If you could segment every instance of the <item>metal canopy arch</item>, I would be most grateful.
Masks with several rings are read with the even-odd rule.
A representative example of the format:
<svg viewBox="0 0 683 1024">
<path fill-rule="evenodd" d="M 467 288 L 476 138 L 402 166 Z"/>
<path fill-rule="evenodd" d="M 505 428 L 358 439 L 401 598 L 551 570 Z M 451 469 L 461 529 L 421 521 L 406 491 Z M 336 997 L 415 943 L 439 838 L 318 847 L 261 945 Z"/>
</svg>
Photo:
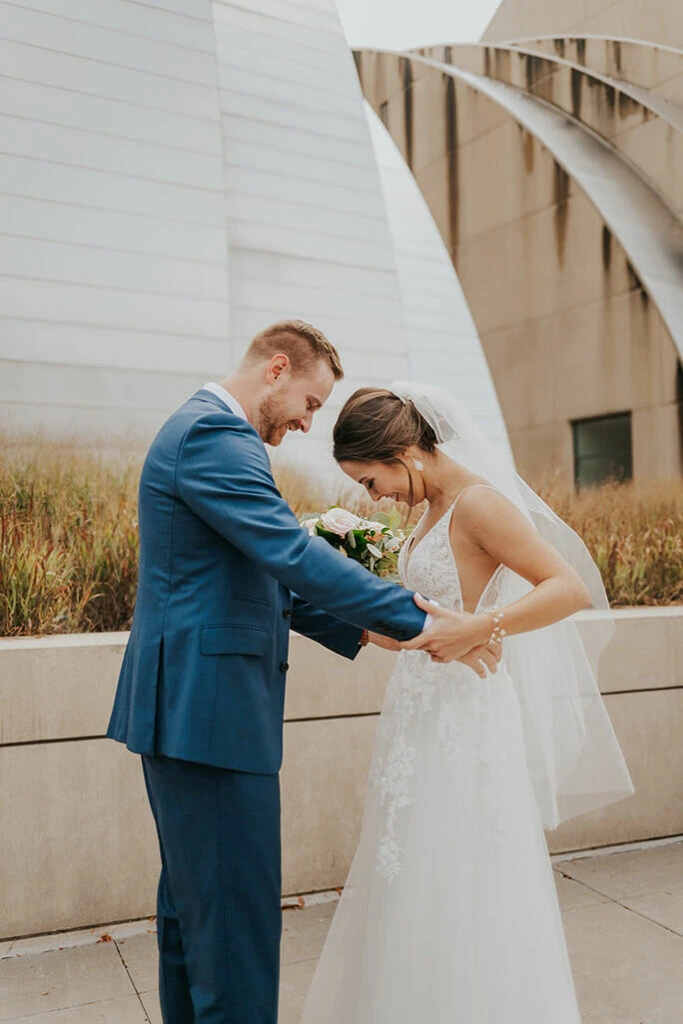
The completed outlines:
<svg viewBox="0 0 683 1024">
<path fill-rule="evenodd" d="M 524 45 L 542 42 L 559 42 L 573 40 L 582 40 L 631 45 L 651 50 L 658 50 L 683 57 L 683 49 L 665 44 L 636 38 L 613 35 L 576 32 L 567 32 L 559 34 L 542 34 L 508 40 L 504 44 L 511 46 Z M 486 45 L 486 40 L 483 36 L 481 45 Z"/>
<path fill-rule="evenodd" d="M 563 113 L 539 99 L 505 84 L 408 52 L 386 51 L 364 51 L 408 59 L 461 82 L 503 108 L 545 148 L 584 192 L 625 252 L 644 289 L 658 310 L 683 363 L 683 225 L 659 197 L 607 142 Z"/>
<path fill-rule="evenodd" d="M 683 109 L 667 99 L 653 94 L 646 88 L 600 72 L 579 62 L 553 55 L 541 50 L 534 50 L 520 44 L 480 43 L 465 43 L 424 47 L 414 52 L 418 56 L 424 56 L 429 59 L 439 60 L 439 55 L 433 51 L 453 49 L 470 49 L 481 52 L 492 51 L 518 55 L 532 59 L 538 59 L 560 68 L 565 67 L 571 71 L 578 72 L 603 85 L 613 88 L 617 93 L 621 93 L 670 124 L 678 131 L 683 131 Z M 494 81 L 502 81 L 497 76 L 487 73 L 487 77 Z M 680 69 L 683 74 L 683 61 Z M 457 67 L 456 62 L 451 65 Z"/>
</svg>

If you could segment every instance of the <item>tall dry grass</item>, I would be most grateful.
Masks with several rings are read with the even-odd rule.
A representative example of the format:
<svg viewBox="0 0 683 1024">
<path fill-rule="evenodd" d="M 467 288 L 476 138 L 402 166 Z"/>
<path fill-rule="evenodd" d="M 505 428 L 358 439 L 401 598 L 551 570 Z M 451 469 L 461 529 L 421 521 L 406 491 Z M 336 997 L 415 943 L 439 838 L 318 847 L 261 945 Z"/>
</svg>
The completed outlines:
<svg viewBox="0 0 683 1024">
<path fill-rule="evenodd" d="M 0 438 L 0 636 L 121 630 L 128 628 L 132 619 L 137 577 L 138 547 L 136 495 L 140 461 L 128 460 L 122 455 L 84 453 L 76 448 L 39 440 L 29 446 L 17 446 Z"/>
<path fill-rule="evenodd" d="M 0 437 L 0 636 L 12 636 L 128 629 L 134 608 L 138 553 L 137 486 L 141 460 L 121 454 L 97 454 L 43 440 L 20 446 Z M 609 485 L 579 495 L 556 481 L 544 481 L 538 489 L 560 515 L 582 535 L 601 570 L 613 606 L 683 603 L 683 482 L 652 485 Z M 365 516 L 378 509 L 356 488 L 332 492 L 293 470 L 282 470 L 277 474 L 283 493 L 298 514 L 320 510 L 338 502 Z"/>
<path fill-rule="evenodd" d="M 665 605 L 683 602 L 683 481 L 621 484 L 611 483 L 577 493 L 565 484 L 547 479 L 537 483 L 537 490 L 553 509 L 582 537 L 600 570 L 610 602 L 614 607 L 636 605 Z"/>
</svg>

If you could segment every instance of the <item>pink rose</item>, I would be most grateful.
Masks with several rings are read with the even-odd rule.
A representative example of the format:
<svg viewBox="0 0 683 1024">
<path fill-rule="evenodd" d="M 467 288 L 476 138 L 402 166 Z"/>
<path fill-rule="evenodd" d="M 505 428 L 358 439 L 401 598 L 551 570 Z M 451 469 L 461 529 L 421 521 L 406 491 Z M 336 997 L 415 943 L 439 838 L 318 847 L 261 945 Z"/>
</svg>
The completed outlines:
<svg viewBox="0 0 683 1024">
<path fill-rule="evenodd" d="M 321 517 L 322 526 L 327 530 L 336 534 L 343 538 L 350 531 L 358 528 L 361 522 L 360 518 L 356 516 L 352 513 L 342 508 L 334 508 L 323 514 Z"/>
</svg>

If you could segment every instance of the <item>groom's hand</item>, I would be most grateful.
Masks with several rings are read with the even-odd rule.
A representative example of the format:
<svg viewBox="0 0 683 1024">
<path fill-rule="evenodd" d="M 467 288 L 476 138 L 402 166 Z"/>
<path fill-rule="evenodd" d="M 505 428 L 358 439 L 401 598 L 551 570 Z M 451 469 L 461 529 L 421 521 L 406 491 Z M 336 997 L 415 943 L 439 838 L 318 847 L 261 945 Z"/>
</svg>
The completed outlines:
<svg viewBox="0 0 683 1024">
<path fill-rule="evenodd" d="M 435 662 L 444 663 L 456 660 L 471 667 L 482 678 L 496 671 L 502 655 L 502 644 L 488 645 L 493 625 L 490 616 L 450 611 L 428 601 L 419 594 L 414 594 L 414 602 L 432 617 L 431 626 L 414 639 L 401 645 L 402 649 L 413 650 L 424 650 Z"/>
</svg>

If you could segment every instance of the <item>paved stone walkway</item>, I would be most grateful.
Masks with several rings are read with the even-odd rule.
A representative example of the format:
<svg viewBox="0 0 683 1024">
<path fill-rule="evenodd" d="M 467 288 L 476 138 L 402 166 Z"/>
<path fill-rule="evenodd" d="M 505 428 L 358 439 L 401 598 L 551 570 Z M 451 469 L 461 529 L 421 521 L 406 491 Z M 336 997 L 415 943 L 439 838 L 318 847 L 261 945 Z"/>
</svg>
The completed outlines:
<svg viewBox="0 0 683 1024">
<path fill-rule="evenodd" d="M 556 863 L 555 870 L 584 1024 L 683 1024 L 683 842 Z M 156 985 L 157 957 L 153 922 L 111 928 L 111 939 L 95 941 L 102 930 L 0 945 L 0 1021 L 40 1024 L 161 1024 Z M 305 996 L 336 905 L 321 903 L 300 909 L 286 909 L 284 919 L 281 1024 L 298 1024 Z M 59 942 L 71 948 L 36 951 Z"/>
</svg>

